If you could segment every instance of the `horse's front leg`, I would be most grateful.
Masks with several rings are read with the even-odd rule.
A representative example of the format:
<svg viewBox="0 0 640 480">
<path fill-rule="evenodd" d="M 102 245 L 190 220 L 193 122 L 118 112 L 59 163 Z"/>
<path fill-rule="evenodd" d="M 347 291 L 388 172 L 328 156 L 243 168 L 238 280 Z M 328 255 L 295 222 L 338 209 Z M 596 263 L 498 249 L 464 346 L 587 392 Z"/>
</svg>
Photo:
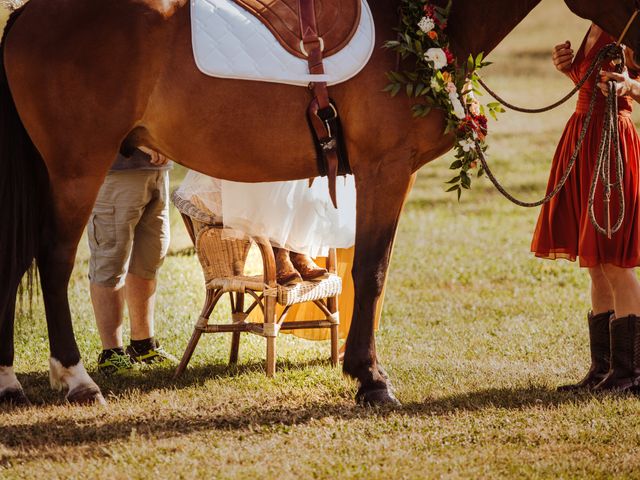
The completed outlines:
<svg viewBox="0 0 640 480">
<path fill-rule="evenodd" d="M 359 388 L 356 399 L 360 403 L 367 405 L 399 404 L 392 391 L 391 386 L 386 374 L 379 364 L 377 360 L 374 327 L 376 309 L 384 287 L 393 244 L 400 215 L 407 195 L 413 182 L 411 171 L 394 170 L 388 172 L 368 172 L 356 173 L 357 197 L 357 215 L 356 248 L 353 271 L 355 297 L 353 318 L 347 341 L 344 362 L 344 372 L 359 380 Z"/>
<path fill-rule="evenodd" d="M 60 176 L 51 176 L 51 183 L 54 214 L 51 224 L 45 230 L 37 258 L 46 313 L 50 347 L 50 379 L 52 388 L 68 392 L 66 397 L 69 402 L 83 404 L 97 403 L 104 404 L 105 401 L 99 388 L 87 373 L 82 363 L 73 330 L 67 290 L 75 259 L 78 244 L 99 187 L 100 180 L 96 178 L 64 178 Z"/>
</svg>

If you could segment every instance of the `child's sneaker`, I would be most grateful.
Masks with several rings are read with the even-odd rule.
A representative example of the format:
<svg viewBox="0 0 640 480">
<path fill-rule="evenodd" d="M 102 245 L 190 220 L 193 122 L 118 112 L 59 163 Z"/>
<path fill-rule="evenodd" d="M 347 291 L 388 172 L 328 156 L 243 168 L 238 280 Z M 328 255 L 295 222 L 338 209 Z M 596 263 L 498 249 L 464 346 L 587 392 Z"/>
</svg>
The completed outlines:
<svg viewBox="0 0 640 480">
<path fill-rule="evenodd" d="M 133 365 L 129 356 L 120 348 L 103 350 L 99 356 L 98 361 L 98 372 L 108 375 L 118 375 L 128 373 L 133 370 Z"/>
<path fill-rule="evenodd" d="M 127 347 L 126 352 L 130 357 L 132 362 L 137 363 L 143 363 L 148 364 L 165 362 L 176 363 L 179 361 L 174 356 L 164 350 L 157 340 L 151 340 L 150 344 L 145 348 L 136 347 L 133 343 Z"/>
</svg>

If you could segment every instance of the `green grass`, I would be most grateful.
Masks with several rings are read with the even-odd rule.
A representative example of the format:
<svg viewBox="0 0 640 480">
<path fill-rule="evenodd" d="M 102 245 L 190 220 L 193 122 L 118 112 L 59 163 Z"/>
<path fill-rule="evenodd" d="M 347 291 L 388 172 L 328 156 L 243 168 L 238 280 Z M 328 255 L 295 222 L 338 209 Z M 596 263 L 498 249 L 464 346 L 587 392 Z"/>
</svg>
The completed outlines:
<svg viewBox="0 0 640 480">
<path fill-rule="evenodd" d="M 33 320 L 20 314 L 17 324 L 17 371 L 30 398 L 39 404 L 27 410 L 0 411 L 0 478 L 484 478 L 640 478 L 640 402 L 631 397 L 556 394 L 554 386 L 584 374 L 588 353 L 584 318 L 589 305 L 587 276 L 573 264 L 535 260 L 528 251 L 537 211 L 519 209 L 506 202 L 482 179 L 459 205 L 451 194 L 443 193 L 449 157 L 422 169 L 400 225 L 378 345 L 404 407 L 395 411 L 370 411 L 353 406 L 355 384 L 327 365 L 328 346 L 283 336 L 279 341 L 279 375 L 270 381 L 262 374 L 263 342 L 255 338 L 243 339 L 241 364 L 232 370 L 225 367 L 229 338 L 205 336 L 185 377 L 174 383 L 169 369 L 155 368 L 123 381 L 96 378 L 108 396 L 108 409 L 69 407 L 47 385 L 48 344 L 42 307 L 37 303 Z M 587 25 L 569 15 L 561 2 L 547 0 L 495 53 L 485 78 L 507 97 L 533 106 L 552 101 L 569 89 L 569 82 L 554 71 L 548 56 L 553 44 L 570 38 L 577 45 Z M 571 110 L 570 106 L 554 113 L 531 117 L 507 113 L 493 128 L 489 141 L 496 173 L 517 193 L 530 198 L 542 195 L 553 150 Z M 196 258 L 183 249 L 189 244 L 174 211 L 174 249 L 160 275 L 157 334 L 170 351 L 178 353 L 184 348 L 203 299 L 202 278 Z M 86 253 L 81 253 L 71 286 L 71 299 L 78 341 L 89 370 L 94 371 L 99 342 L 88 297 Z"/>
</svg>

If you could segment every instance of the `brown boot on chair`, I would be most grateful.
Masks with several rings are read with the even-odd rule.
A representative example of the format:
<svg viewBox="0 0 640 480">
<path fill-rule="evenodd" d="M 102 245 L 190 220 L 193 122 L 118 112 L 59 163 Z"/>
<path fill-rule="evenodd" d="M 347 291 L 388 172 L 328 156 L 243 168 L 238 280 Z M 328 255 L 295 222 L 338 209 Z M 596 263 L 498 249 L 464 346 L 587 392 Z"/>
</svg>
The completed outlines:
<svg viewBox="0 0 640 480">
<path fill-rule="evenodd" d="M 610 391 L 625 392 L 629 391 L 637 394 L 640 389 L 640 317 L 633 315 L 625 317 L 612 319 L 610 325 L 611 364 L 609 372 L 606 378 L 595 387 L 593 391 L 604 392 Z"/>
<path fill-rule="evenodd" d="M 308 281 L 318 281 L 326 278 L 330 275 L 326 269 L 318 266 L 309 256 L 302 254 L 291 252 L 290 257 L 294 267 L 300 274 L 303 280 Z"/>
<path fill-rule="evenodd" d="M 299 283 L 303 281 L 301 276 L 292 263 L 290 257 L 288 250 L 274 247 L 273 248 L 276 266 L 276 280 L 279 285 L 287 286 Z"/>
<path fill-rule="evenodd" d="M 576 384 L 565 385 L 558 388 L 558 391 L 574 391 L 592 389 L 602 381 L 607 376 L 610 366 L 610 319 L 613 313 L 612 311 L 594 315 L 590 313 L 588 318 L 591 358 L 591 367 L 584 379 Z"/>
</svg>

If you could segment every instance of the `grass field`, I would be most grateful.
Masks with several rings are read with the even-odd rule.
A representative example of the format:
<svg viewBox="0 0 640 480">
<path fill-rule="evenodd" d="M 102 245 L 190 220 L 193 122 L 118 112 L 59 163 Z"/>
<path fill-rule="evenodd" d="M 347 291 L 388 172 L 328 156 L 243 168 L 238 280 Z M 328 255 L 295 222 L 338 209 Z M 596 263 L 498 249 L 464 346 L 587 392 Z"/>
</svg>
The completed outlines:
<svg viewBox="0 0 640 480">
<path fill-rule="evenodd" d="M 218 335 L 204 338 L 185 377 L 174 383 L 169 369 L 155 368 L 124 380 L 96 378 L 111 402 L 108 409 L 69 407 L 47 385 L 48 346 L 43 310 L 38 303 L 33 320 L 21 314 L 17 323 L 17 371 L 29 397 L 40 404 L 26 410 L 0 410 L 0 478 L 163 478 L 579 478 L 640 478 L 640 402 L 634 397 L 559 394 L 554 386 L 584 374 L 588 356 L 585 315 L 589 306 L 587 276 L 573 264 L 535 260 L 528 251 L 537 211 L 510 206 L 482 179 L 459 205 L 453 195 L 444 193 L 443 182 L 449 178 L 448 157 L 422 169 L 400 226 L 377 345 L 404 407 L 394 411 L 371 411 L 354 406 L 355 385 L 325 363 L 329 346 L 283 336 L 279 340 L 279 375 L 269 381 L 262 372 L 263 341 L 243 339 L 242 363 L 232 371 L 226 367 L 228 339 Z M 587 25 L 569 14 L 562 1 L 546 0 L 496 51 L 485 77 L 499 92 L 530 106 L 551 102 L 569 90 L 569 82 L 554 71 L 548 55 L 553 45 L 567 39 L 578 45 Z M 496 173 L 519 195 L 531 198 L 542 195 L 553 150 L 571 110 L 569 106 L 549 114 L 530 117 L 508 113 L 492 126 L 491 151 Z M 174 246 L 160 277 L 157 333 L 168 349 L 178 354 L 184 348 L 203 298 L 201 273 L 174 211 Z M 88 368 L 94 372 L 99 345 L 88 294 L 86 250 L 82 250 L 70 289 L 77 336 Z"/>
</svg>

